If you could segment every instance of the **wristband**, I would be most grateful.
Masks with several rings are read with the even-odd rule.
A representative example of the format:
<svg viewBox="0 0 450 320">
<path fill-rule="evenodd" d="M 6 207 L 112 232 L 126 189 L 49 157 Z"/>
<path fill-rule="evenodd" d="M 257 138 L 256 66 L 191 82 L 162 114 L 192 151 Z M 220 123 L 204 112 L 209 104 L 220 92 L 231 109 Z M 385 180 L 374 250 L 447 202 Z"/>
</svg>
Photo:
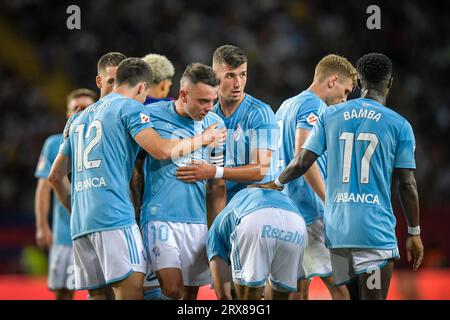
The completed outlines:
<svg viewBox="0 0 450 320">
<path fill-rule="evenodd" d="M 224 169 L 223 167 L 217 166 L 216 165 L 216 170 L 214 178 L 217 179 L 221 179 L 223 177 Z"/>
<path fill-rule="evenodd" d="M 408 234 L 410 235 L 417 236 L 415 235 L 420 235 L 420 226 L 410 227 L 408 225 Z"/>
<path fill-rule="evenodd" d="M 274 182 L 275 185 L 279 187 L 283 187 L 285 185 L 279 181 L 279 178 L 276 178 Z"/>
</svg>

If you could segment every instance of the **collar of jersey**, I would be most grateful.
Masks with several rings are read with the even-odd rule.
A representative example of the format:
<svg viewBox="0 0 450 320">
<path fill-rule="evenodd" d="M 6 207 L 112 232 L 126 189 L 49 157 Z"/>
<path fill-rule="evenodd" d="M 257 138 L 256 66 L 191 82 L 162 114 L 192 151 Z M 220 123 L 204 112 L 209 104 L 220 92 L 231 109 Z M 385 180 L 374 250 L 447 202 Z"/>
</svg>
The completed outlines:
<svg viewBox="0 0 450 320">
<path fill-rule="evenodd" d="M 217 102 L 219 113 L 220 111 L 221 116 L 224 120 L 226 119 L 230 119 L 234 117 L 234 116 L 238 114 L 241 108 L 245 103 L 246 105 L 249 98 L 249 95 L 245 93 L 245 97 L 235 111 L 228 117 L 225 116 L 223 112 L 221 107 L 220 102 Z"/>
</svg>

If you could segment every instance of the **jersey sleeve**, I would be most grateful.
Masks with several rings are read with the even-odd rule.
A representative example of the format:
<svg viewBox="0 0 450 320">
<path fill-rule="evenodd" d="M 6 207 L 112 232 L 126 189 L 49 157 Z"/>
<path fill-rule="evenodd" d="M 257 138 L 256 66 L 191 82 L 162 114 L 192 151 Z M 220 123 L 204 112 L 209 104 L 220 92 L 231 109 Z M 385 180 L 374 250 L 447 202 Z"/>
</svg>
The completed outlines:
<svg viewBox="0 0 450 320">
<path fill-rule="evenodd" d="M 251 140 L 251 149 L 266 149 L 274 151 L 277 150 L 277 146 L 279 137 L 279 129 L 273 112 L 269 106 L 262 108 L 257 108 L 252 120 L 252 127 L 250 128 Z"/>
<path fill-rule="evenodd" d="M 131 100 L 126 102 L 122 107 L 121 114 L 121 120 L 125 127 L 130 133 L 133 138 L 140 132 L 145 129 L 154 127 L 153 123 L 151 122 L 150 113 L 146 110 L 142 104 L 137 101 L 130 99 Z"/>
<path fill-rule="evenodd" d="M 69 119 L 66 124 L 64 129 L 62 138 L 59 149 L 59 153 L 60 153 L 69 157 L 71 157 L 71 143 L 70 132 L 72 128 L 71 128 L 74 121 L 79 114 L 80 113 L 78 113 L 69 118 Z"/>
<path fill-rule="evenodd" d="M 415 169 L 416 167 L 414 155 L 415 147 L 415 139 L 413 131 L 411 126 L 405 119 L 405 124 L 400 132 L 396 149 L 395 156 L 394 167 L 396 168 Z"/>
<path fill-rule="evenodd" d="M 310 135 L 309 135 L 302 148 L 306 149 L 320 156 L 325 152 L 326 148 L 326 139 L 324 123 L 324 117 L 326 113 L 324 112 L 319 115 L 317 120 L 317 124 L 313 128 Z"/>
<path fill-rule="evenodd" d="M 49 137 L 45 142 L 41 151 L 37 166 L 35 172 L 35 177 L 38 178 L 43 178 L 47 179 L 52 165 L 51 154 L 50 156 L 51 150 L 51 142 Z"/>
<path fill-rule="evenodd" d="M 298 108 L 298 112 L 296 116 L 296 128 L 301 128 L 306 130 L 311 131 L 317 122 L 319 113 L 320 103 L 317 99 L 309 99 L 304 102 L 301 108 Z"/>
<path fill-rule="evenodd" d="M 227 235 L 227 228 L 224 227 L 224 223 L 226 223 L 226 219 L 228 215 L 224 212 L 223 212 L 217 216 L 208 232 L 208 236 L 206 246 L 206 250 L 209 262 L 216 256 L 218 256 L 221 258 L 229 264 L 230 264 L 229 255 L 230 248 L 230 244 L 229 235 Z"/>
</svg>

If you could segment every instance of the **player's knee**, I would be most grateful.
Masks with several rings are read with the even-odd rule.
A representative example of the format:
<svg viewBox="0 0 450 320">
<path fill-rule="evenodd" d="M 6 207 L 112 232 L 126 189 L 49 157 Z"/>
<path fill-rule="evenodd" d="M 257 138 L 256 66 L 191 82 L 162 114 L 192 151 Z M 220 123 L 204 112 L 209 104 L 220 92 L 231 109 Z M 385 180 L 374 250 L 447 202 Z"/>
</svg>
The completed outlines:
<svg viewBox="0 0 450 320">
<path fill-rule="evenodd" d="M 179 300 L 183 298 L 183 286 L 179 286 L 178 284 L 174 284 L 168 286 L 162 290 L 163 294 L 167 297 L 174 300 Z"/>
</svg>

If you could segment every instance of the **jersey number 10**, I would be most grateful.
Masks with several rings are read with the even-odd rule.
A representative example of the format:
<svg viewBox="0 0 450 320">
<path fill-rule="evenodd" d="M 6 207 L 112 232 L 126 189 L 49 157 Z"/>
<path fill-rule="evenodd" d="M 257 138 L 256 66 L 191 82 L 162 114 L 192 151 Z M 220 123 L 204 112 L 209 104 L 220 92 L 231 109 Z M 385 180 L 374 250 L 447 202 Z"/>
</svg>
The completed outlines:
<svg viewBox="0 0 450 320">
<path fill-rule="evenodd" d="M 88 128 L 85 137 L 84 132 L 85 124 L 80 124 L 76 127 L 75 132 L 77 134 L 76 157 L 76 169 L 78 173 L 84 169 L 98 168 L 101 164 L 102 160 L 89 160 L 89 154 L 97 144 L 101 141 L 102 137 L 102 123 L 98 120 L 94 120 Z M 89 139 L 90 135 L 93 128 L 95 128 L 95 135 L 93 139 L 89 142 L 83 151 L 83 139 Z"/>
<path fill-rule="evenodd" d="M 365 184 L 369 183 L 370 162 L 377 146 L 379 141 L 376 135 L 371 133 L 360 133 L 357 138 L 358 141 L 368 141 L 370 142 L 367 147 L 363 156 L 361 164 L 361 172 L 360 183 Z M 350 178 L 351 166 L 353 150 L 354 140 L 354 133 L 348 132 L 343 132 L 339 139 L 345 141 L 344 144 L 343 173 L 342 183 L 350 183 Z"/>
</svg>

